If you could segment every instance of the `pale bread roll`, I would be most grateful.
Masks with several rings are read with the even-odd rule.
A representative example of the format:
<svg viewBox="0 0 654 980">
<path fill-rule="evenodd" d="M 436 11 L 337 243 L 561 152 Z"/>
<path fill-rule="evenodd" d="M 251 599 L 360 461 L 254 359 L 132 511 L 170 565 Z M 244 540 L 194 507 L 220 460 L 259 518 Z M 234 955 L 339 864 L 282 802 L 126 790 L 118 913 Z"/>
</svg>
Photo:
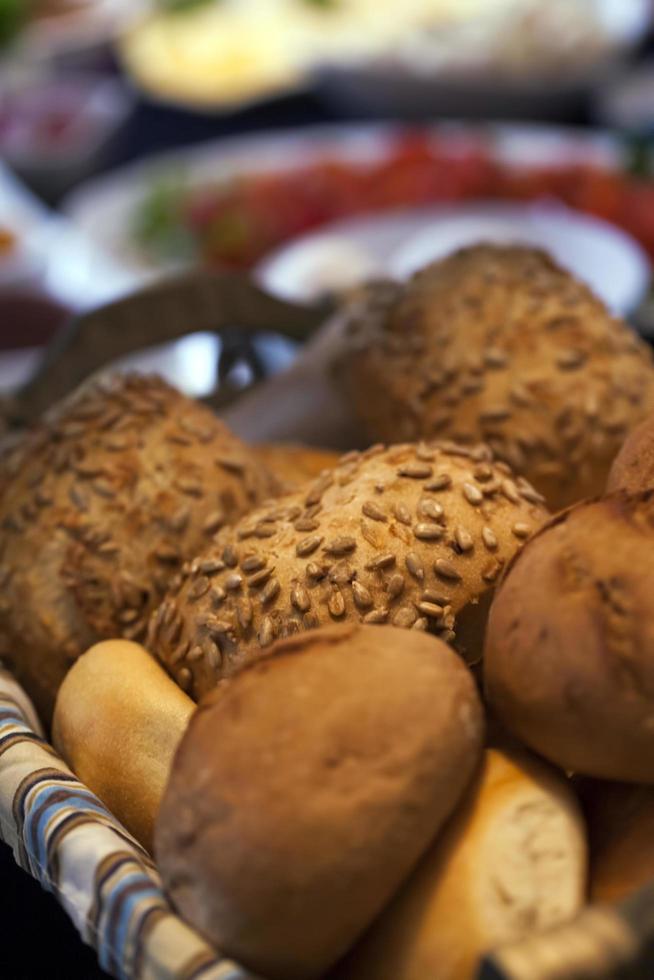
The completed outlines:
<svg viewBox="0 0 654 980">
<path fill-rule="evenodd" d="M 416 870 L 337 972 L 339 980 L 473 980 L 481 955 L 496 946 L 568 920 L 582 907 L 585 895 L 587 858 L 584 828 L 576 801 L 564 778 L 532 756 L 522 752 L 487 749 L 479 775 L 442 834 Z"/>
<path fill-rule="evenodd" d="M 112 640 L 96 644 L 74 664 L 59 690 L 53 722 L 53 739 L 55 747 L 76 774 L 147 849 L 151 851 L 154 822 L 176 749 L 195 706 L 142 646 L 128 641 Z"/>
</svg>

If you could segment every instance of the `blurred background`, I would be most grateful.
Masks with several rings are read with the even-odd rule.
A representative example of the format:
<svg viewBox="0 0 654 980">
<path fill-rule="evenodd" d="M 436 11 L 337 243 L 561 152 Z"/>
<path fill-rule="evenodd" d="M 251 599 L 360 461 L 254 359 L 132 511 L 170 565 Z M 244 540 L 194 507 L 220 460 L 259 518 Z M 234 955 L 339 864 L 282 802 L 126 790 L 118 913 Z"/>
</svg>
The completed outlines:
<svg viewBox="0 0 654 980">
<path fill-rule="evenodd" d="M 651 271 L 654 254 L 654 13 L 652 0 L 134 0 L 0 0 L 0 393 L 28 379 L 46 342 L 72 317 L 185 267 L 246 270 L 273 293 L 303 301 L 345 288 L 371 275 L 403 276 L 458 246 L 478 239 L 530 241 L 546 247 L 647 336 L 654 336 Z M 54 903 L 13 866 L 2 848 L 4 893 L 15 895 L 13 934 L 25 955 L 5 976 L 93 977 L 101 975 Z M 160 371 L 191 394 L 203 396 L 215 387 L 220 340 L 204 333 L 161 347 L 153 324 L 152 344 L 129 362 Z M 267 369 L 278 369 L 293 357 L 293 345 L 267 338 L 259 352 Z"/>
<path fill-rule="evenodd" d="M 187 265 L 247 269 L 272 292 L 307 300 L 379 272 L 400 276 L 472 239 L 521 239 L 542 244 L 589 282 L 616 311 L 631 316 L 645 334 L 653 330 L 649 296 L 650 263 L 654 255 L 654 202 L 650 142 L 654 132 L 654 16 L 650 0 L 307 0 L 0 0 L 0 391 L 21 383 L 35 367 L 40 347 L 66 319 Z M 136 363 L 161 371 L 191 394 L 204 395 L 215 386 L 219 340 L 200 334 L 161 350 L 154 344 Z M 292 357 L 293 348 L 280 342 L 267 345 L 261 355 L 268 368 L 279 368 Z"/>
</svg>

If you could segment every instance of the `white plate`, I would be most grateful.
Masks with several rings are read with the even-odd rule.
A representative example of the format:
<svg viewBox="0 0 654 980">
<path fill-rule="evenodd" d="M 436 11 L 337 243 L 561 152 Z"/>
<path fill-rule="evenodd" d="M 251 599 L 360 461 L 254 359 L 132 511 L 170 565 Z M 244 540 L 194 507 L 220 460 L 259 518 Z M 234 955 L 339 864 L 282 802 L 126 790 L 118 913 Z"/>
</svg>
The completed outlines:
<svg viewBox="0 0 654 980">
<path fill-rule="evenodd" d="M 636 308 L 646 293 L 651 277 L 650 263 L 639 244 L 615 226 L 556 204 L 520 205 L 481 202 L 469 205 L 410 211 L 389 217 L 385 216 L 340 223 L 327 231 L 306 236 L 269 256 L 257 269 L 258 279 L 268 289 L 288 299 L 310 299 L 328 291 L 347 288 L 373 275 L 385 275 L 398 279 L 405 279 L 422 267 L 462 247 L 483 241 L 501 243 L 525 243 L 545 249 L 565 268 L 590 286 L 613 312 L 625 315 Z"/>
<path fill-rule="evenodd" d="M 375 162 L 387 154 L 406 126 L 390 124 L 331 125 L 252 135 L 212 142 L 150 158 L 82 185 L 64 202 L 64 212 L 89 239 L 114 259 L 137 286 L 152 276 L 170 271 L 171 265 L 155 262 L 140 249 L 131 232 L 135 211 L 155 180 L 170 174 L 178 174 L 189 187 L 204 186 L 245 175 L 298 168 L 327 157 L 350 162 Z M 515 126 L 442 123 L 427 128 L 433 139 L 464 148 L 484 143 L 500 161 L 525 166 L 576 162 L 617 167 L 621 158 L 619 144 L 610 134 L 604 132 L 524 125 Z"/>
</svg>

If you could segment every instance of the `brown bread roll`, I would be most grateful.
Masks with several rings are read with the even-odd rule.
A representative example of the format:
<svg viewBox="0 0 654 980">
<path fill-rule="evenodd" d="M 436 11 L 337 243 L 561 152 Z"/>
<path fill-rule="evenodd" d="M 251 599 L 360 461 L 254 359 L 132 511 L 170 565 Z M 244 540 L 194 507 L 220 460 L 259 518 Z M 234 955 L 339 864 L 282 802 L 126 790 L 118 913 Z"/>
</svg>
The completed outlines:
<svg viewBox="0 0 654 980">
<path fill-rule="evenodd" d="M 256 457 L 280 482 L 291 489 L 312 479 L 318 477 L 323 470 L 335 468 L 342 454 L 324 449 L 294 444 L 279 444 L 256 445 L 252 447 Z"/>
<path fill-rule="evenodd" d="M 315 483 L 249 514 L 235 529 L 225 529 L 199 558 L 183 567 L 180 587 L 173 587 L 151 622 L 148 643 L 182 687 L 197 699 L 278 637 L 342 620 L 428 629 L 457 644 L 472 660 L 479 660 L 488 599 L 502 568 L 546 517 L 538 495 L 524 480 L 514 481 L 506 464 L 495 464 L 487 447 L 472 450 L 439 443 L 374 449 L 344 456 L 339 467 L 322 475 Z"/>
<path fill-rule="evenodd" d="M 155 818 L 176 750 L 195 706 L 144 648 L 128 640 L 103 641 L 82 655 L 67 674 L 58 693 L 53 720 L 53 744 L 77 776 L 106 804 L 108 808 L 148 850 L 152 849 Z"/>
<path fill-rule="evenodd" d="M 59 685 L 74 660 L 97 640 L 121 635 L 131 639 L 142 639 L 149 615 L 185 558 L 197 553 L 223 523 L 233 520 L 270 494 L 271 479 L 248 450 L 209 410 L 191 401 L 157 378 L 116 376 L 107 382 L 86 386 L 47 416 L 4 461 L 0 497 L 1 555 L 0 650 L 36 704 L 45 721 L 49 721 Z"/>
<path fill-rule="evenodd" d="M 481 956 L 497 946 L 520 939 L 527 934 L 565 922 L 581 909 L 586 895 L 587 850 L 584 825 L 574 794 L 561 775 L 529 754 L 488 749 L 472 786 L 437 840 L 335 975 L 343 980 L 474 980 Z"/>
<path fill-rule="evenodd" d="M 590 854 L 590 897 L 594 902 L 613 903 L 621 901 L 654 879 L 654 787 L 584 779 L 579 787 L 589 830 Z"/>
<path fill-rule="evenodd" d="M 634 429 L 628 436 L 614 461 L 609 474 L 607 485 L 607 492 L 612 492 L 620 490 L 636 493 L 654 488 L 654 416 L 651 416 Z"/>
<path fill-rule="evenodd" d="M 340 957 L 385 904 L 452 811 L 479 763 L 483 733 L 482 711 L 470 673 L 452 651 L 434 637 L 392 629 L 352 624 L 315 631 L 278 642 L 267 657 L 222 684 L 199 705 L 178 751 L 156 825 L 155 853 L 167 890 L 182 915 L 229 956 L 268 980 L 290 980 L 318 977 Z"/>
<path fill-rule="evenodd" d="M 480 245 L 462 250 L 416 274 L 406 285 L 371 286 L 367 299 L 357 301 L 344 315 L 345 347 L 335 372 L 370 436 L 388 441 L 424 438 L 448 438 L 467 445 L 486 440 L 496 453 L 544 494 L 553 510 L 602 491 L 612 461 L 627 431 L 654 409 L 654 368 L 649 348 L 622 322 L 611 317 L 601 302 L 540 250 L 518 246 Z"/>
<path fill-rule="evenodd" d="M 650 491 L 635 498 L 619 495 L 581 505 L 557 517 L 531 540 L 509 571 L 493 603 L 488 624 L 484 656 L 485 688 L 491 705 L 507 728 L 537 751 L 565 769 L 604 778 L 640 782 L 654 781 L 654 618 L 651 599 L 654 588 L 654 497 Z"/>
</svg>

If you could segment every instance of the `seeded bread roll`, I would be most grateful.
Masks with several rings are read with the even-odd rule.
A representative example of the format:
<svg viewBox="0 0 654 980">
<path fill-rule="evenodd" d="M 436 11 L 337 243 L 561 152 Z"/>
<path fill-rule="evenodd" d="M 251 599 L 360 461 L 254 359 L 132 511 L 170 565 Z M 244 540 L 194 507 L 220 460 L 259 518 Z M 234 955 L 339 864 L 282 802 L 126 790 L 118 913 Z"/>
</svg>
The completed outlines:
<svg viewBox="0 0 654 980">
<path fill-rule="evenodd" d="M 336 371 L 353 406 L 372 438 L 394 441 L 423 438 L 448 438 L 467 445 L 483 441 L 544 494 L 553 510 L 602 491 L 612 461 L 627 431 L 654 409 L 654 368 L 650 351 L 624 323 L 613 318 L 587 288 L 557 266 L 544 252 L 526 247 L 481 245 L 460 251 L 415 275 L 408 284 L 373 287 L 345 313 L 345 349 Z"/>
<path fill-rule="evenodd" d="M 258 460 L 282 483 L 291 489 L 313 478 L 318 477 L 323 470 L 333 468 L 338 464 L 341 454 L 323 449 L 293 444 L 265 444 L 253 446 L 253 451 Z"/>
<path fill-rule="evenodd" d="M 654 879 L 654 787 L 593 780 L 579 780 L 578 788 L 582 799 L 589 832 L 590 854 L 590 897 L 594 902 L 613 903 L 623 900 Z"/>
<path fill-rule="evenodd" d="M 57 690 L 69 667 L 83 651 L 99 639 L 120 636 L 139 640 L 144 634 L 148 618 L 184 559 L 194 555 L 226 521 L 233 520 L 270 494 L 271 479 L 245 446 L 208 411 L 156 378 L 122 377 L 82 389 L 44 419 L 3 462 L 3 484 L 0 490 L 0 525 L 2 529 L 0 624 L 0 651 L 26 688 L 46 722 L 50 718 Z"/>
<path fill-rule="evenodd" d="M 505 563 L 547 516 L 539 496 L 524 480 L 514 481 L 506 464 L 495 464 L 487 447 L 470 450 L 437 444 L 381 447 L 343 457 L 338 468 L 321 476 L 314 484 L 252 513 L 233 529 L 225 529 L 199 558 L 184 566 L 181 578 L 151 620 L 148 643 L 183 688 L 197 699 L 278 637 L 342 620 L 429 629 L 466 652 L 470 661 L 479 659 L 488 597 Z"/>
<path fill-rule="evenodd" d="M 641 782 L 654 782 L 654 617 L 651 606 L 654 587 L 654 498 L 651 491 L 636 497 L 617 495 L 579 506 L 557 517 L 532 539 L 509 571 L 493 603 L 487 628 L 484 661 L 484 678 L 488 697 L 501 722 L 524 742 L 566 770 L 611 779 Z"/>
<path fill-rule="evenodd" d="M 654 416 L 651 416 L 629 434 L 613 463 L 609 476 L 607 486 L 607 492 L 622 490 L 637 493 L 654 487 Z"/>
<path fill-rule="evenodd" d="M 168 892 L 185 919 L 216 943 L 217 947 L 259 975 L 275 980 L 292 980 L 322 976 L 382 908 L 453 810 L 479 762 L 483 735 L 482 711 L 471 676 L 453 652 L 434 637 L 387 628 L 349 625 L 324 629 L 278 642 L 268 656 L 223 684 L 204 700 L 193 717 L 176 756 L 155 830 L 155 854 Z"/>
<path fill-rule="evenodd" d="M 341 980 L 474 980 L 481 957 L 493 948 L 519 940 L 531 932 L 552 927 L 571 919 L 585 903 L 587 863 L 585 828 L 575 796 L 561 775 L 529 754 L 488 749 L 478 774 L 444 831 L 335 975 Z"/>
</svg>

